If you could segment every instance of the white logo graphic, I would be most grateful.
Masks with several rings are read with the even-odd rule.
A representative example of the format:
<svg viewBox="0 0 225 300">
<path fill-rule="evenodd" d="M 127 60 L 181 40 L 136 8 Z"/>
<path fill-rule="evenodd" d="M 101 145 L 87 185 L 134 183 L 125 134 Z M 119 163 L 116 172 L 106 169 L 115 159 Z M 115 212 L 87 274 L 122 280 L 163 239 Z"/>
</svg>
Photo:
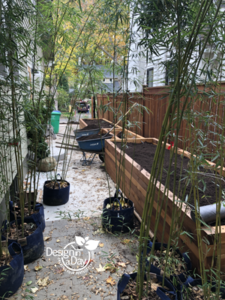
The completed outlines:
<svg viewBox="0 0 225 300">
<path fill-rule="evenodd" d="M 75 236 L 75 242 L 72 242 L 66 245 L 63 249 L 64 250 L 54 250 L 49 247 L 46 248 L 46 256 L 53 256 L 58 257 L 59 262 L 63 269 L 67 271 L 72 274 L 78 274 L 86 271 L 90 265 L 93 260 L 94 256 L 94 250 L 97 248 L 99 241 L 91 240 L 89 240 L 89 237 L 84 238 L 77 236 Z"/>
</svg>

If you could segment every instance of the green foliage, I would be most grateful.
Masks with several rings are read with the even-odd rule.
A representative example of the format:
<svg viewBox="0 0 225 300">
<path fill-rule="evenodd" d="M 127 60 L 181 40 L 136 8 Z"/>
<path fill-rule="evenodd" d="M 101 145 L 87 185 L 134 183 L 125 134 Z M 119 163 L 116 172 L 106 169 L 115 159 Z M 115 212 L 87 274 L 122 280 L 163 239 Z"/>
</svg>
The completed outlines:
<svg viewBox="0 0 225 300">
<path fill-rule="evenodd" d="M 37 113 L 32 107 L 29 111 L 28 108 L 25 112 L 25 118 L 26 124 L 27 136 L 30 142 L 29 146 L 28 144 L 28 149 L 34 153 L 36 153 L 38 159 L 41 159 L 47 157 L 50 153 L 48 145 L 45 141 L 45 135 L 46 125 L 43 124 L 48 124 L 50 119 L 51 113 L 50 115 L 50 110 L 46 108 L 42 105 L 38 114 L 38 118 L 36 118 L 35 114 L 37 114 Z"/>
<path fill-rule="evenodd" d="M 70 105 L 70 97 L 68 93 L 65 89 L 61 88 L 58 88 L 57 92 L 57 96 L 58 106 L 59 110 L 62 111 L 68 110 L 68 106 Z"/>
<path fill-rule="evenodd" d="M 68 80 L 67 76 L 64 74 L 60 77 L 59 81 L 58 86 L 60 89 L 60 90 L 62 89 L 66 92 L 68 93 L 69 89 Z"/>
</svg>

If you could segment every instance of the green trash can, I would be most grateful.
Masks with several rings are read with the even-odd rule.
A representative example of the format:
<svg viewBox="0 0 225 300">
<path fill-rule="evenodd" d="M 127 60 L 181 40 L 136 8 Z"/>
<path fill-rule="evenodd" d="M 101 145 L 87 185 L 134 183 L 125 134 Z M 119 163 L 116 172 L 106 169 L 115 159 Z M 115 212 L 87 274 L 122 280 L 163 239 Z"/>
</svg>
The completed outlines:
<svg viewBox="0 0 225 300">
<path fill-rule="evenodd" d="M 59 132 L 59 127 L 61 112 L 59 111 L 53 111 L 51 114 L 51 124 L 53 127 L 55 135 L 56 134 Z"/>
</svg>

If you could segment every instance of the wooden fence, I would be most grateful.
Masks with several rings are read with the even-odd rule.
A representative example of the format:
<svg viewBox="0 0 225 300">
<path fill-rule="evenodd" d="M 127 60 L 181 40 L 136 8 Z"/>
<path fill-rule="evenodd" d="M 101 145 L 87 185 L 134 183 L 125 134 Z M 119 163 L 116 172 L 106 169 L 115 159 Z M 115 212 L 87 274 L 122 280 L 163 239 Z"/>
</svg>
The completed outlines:
<svg viewBox="0 0 225 300">
<path fill-rule="evenodd" d="M 202 85 L 198 85 L 198 93 L 193 97 L 189 99 L 189 111 L 191 111 L 189 122 L 186 119 L 182 120 L 181 127 L 179 133 L 179 142 L 178 147 L 185 149 L 188 149 L 194 138 L 199 138 L 199 133 L 203 142 L 207 140 L 207 143 L 209 147 L 213 148 L 211 141 L 218 142 L 219 136 L 222 133 L 224 120 L 225 100 L 225 83 L 221 83 L 219 87 L 216 88 L 216 95 Z M 169 86 L 148 88 L 144 85 L 142 93 L 131 93 L 127 102 L 127 109 L 136 102 L 144 106 L 148 109 L 148 112 L 143 109 L 133 111 L 128 118 L 131 123 L 135 125 L 128 129 L 144 137 L 150 137 L 159 138 L 160 132 L 168 105 L 169 99 L 169 90 L 170 92 Z M 122 111 L 122 102 L 123 104 L 125 95 L 119 95 L 113 98 L 113 94 L 97 95 L 97 101 L 98 117 L 107 119 L 112 122 L 116 122 L 120 114 L 118 110 Z M 170 141 L 172 140 L 172 134 L 171 132 Z M 181 99 L 181 106 L 182 104 L 184 99 Z M 176 130 L 175 126 L 172 131 Z M 188 118 L 188 114 L 184 117 Z M 102 109 L 107 107 L 107 110 Z"/>
</svg>

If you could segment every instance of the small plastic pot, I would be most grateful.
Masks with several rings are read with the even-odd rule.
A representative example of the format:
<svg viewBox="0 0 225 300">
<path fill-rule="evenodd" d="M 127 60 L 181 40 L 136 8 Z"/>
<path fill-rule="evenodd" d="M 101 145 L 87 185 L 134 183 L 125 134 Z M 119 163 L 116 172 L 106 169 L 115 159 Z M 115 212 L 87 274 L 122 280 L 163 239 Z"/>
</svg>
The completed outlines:
<svg viewBox="0 0 225 300">
<path fill-rule="evenodd" d="M 9 252 L 13 259 L 12 260 L 9 265 L 10 266 L 7 265 L 0 267 L 0 300 L 7 299 L 11 296 L 16 293 L 19 288 L 22 284 L 24 275 L 24 263 L 23 252 L 21 247 L 18 243 L 12 242 L 8 247 Z"/>
<path fill-rule="evenodd" d="M 23 251 L 24 263 L 25 264 L 26 264 L 30 263 L 39 258 L 40 258 L 44 251 L 44 241 L 43 237 L 42 226 L 36 215 L 34 214 L 28 218 L 24 218 L 24 222 L 27 223 L 35 223 L 37 227 L 35 231 L 29 236 L 25 238 L 18 241 L 10 239 L 8 241 L 9 244 L 14 242 L 18 242 L 21 246 Z M 21 219 L 18 219 L 18 224 L 21 224 Z M 6 227 L 6 220 L 4 223 L 4 230 Z M 10 223 L 11 226 L 16 221 L 12 221 Z M 3 235 L 2 238 L 3 240 L 7 240 L 6 239 Z"/>
<path fill-rule="evenodd" d="M 35 211 L 39 211 L 38 212 L 34 214 L 36 215 L 42 227 L 42 231 L 44 231 L 45 227 L 45 223 L 44 208 L 42 204 L 40 203 L 36 203 L 35 207 Z M 15 217 L 13 211 L 13 203 L 11 200 L 9 204 L 10 210 L 10 222 L 15 220 Z M 29 217 L 31 221 L 33 220 L 31 216 L 27 216 L 28 219 Z M 31 202 L 31 205 L 33 209 L 33 202 Z"/>
<path fill-rule="evenodd" d="M 115 232 L 119 232 L 124 231 L 122 232 L 127 232 L 132 228 L 134 227 L 133 221 L 134 215 L 134 205 L 132 201 L 128 199 L 125 198 L 125 202 L 128 203 L 132 207 L 128 208 L 122 209 L 120 201 L 121 197 L 116 198 L 116 196 L 113 197 L 109 198 L 108 198 L 104 200 L 103 208 L 102 223 L 103 227 L 110 231 Z M 120 209 L 119 211 L 115 211 L 111 209 L 106 208 L 107 204 L 110 204 L 116 201 L 119 203 Z"/>
<path fill-rule="evenodd" d="M 192 265 L 190 260 L 186 253 L 182 253 L 178 250 L 180 249 L 176 249 L 176 253 L 180 255 L 181 258 L 184 258 L 184 261 L 186 265 L 186 269 L 187 271 L 175 276 L 176 275 L 171 275 L 170 280 L 173 280 L 174 277 L 178 277 L 178 280 L 182 282 L 184 282 L 186 281 L 188 276 L 187 273 L 189 271 L 192 269 Z M 160 275 L 161 271 L 161 269 L 156 267 L 155 266 L 151 264 L 150 268 L 150 272 L 156 273 L 156 274 Z M 160 250 L 162 246 L 166 249 L 167 248 L 167 244 L 155 243 L 155 250 Z M 147 254 L 151 252 L 151 250 L 153 243 L 150 241 L 149 241 L 147 250 Z M 146 263 L 146 267 L 148 267 L 149 263 L 148 260 Z"/>
<path fill-rule="evenodd" d="M 174 296 L 174 300 L 178 300 L 178 298 L 176 290 L 172 283 L 166 278 L 165 277 L 164 284 L 166 288 L 167 286 L 167 289 L 161 288 L 163 287 L 158 287 L 156 292 L 159 297 L 163 300 L 170 300 L 170 298 L 165 294 L 166 292 Z M 135 280 L 137 276 L 137 273 L 134 273 L 130 274 L 124 274 L 122 277 L 119 281 L 117 287 L 117 300 L 121 300 L 120 295 L 124 290 L 129 282 L 130 279 Z M 163 277 L 161 276 L 156 274 L 158 282 L 162 282 Z M 146 274 L 145 276 L 145 281 L 146 279 Z"/>
<path fill-rule="evenodd" d="M 56 184 L 58 184 L 59 189 L 52 189 L 46 186 L 47 182 L 48 183 L 52 181 L 45 181 L 43 189 L 43 202 L 45 205 L 54 206 L 62 205 L 67 203 L 69 199 L 70 189 L 70 183 L 64 180 L 62 181 L 64 181 L 68 183 L 68 186 L 64 188 L 60 188 L 60 183 L 62 180 L 62 179 L 58 180 L 57 180 Z"/>
</svg>

